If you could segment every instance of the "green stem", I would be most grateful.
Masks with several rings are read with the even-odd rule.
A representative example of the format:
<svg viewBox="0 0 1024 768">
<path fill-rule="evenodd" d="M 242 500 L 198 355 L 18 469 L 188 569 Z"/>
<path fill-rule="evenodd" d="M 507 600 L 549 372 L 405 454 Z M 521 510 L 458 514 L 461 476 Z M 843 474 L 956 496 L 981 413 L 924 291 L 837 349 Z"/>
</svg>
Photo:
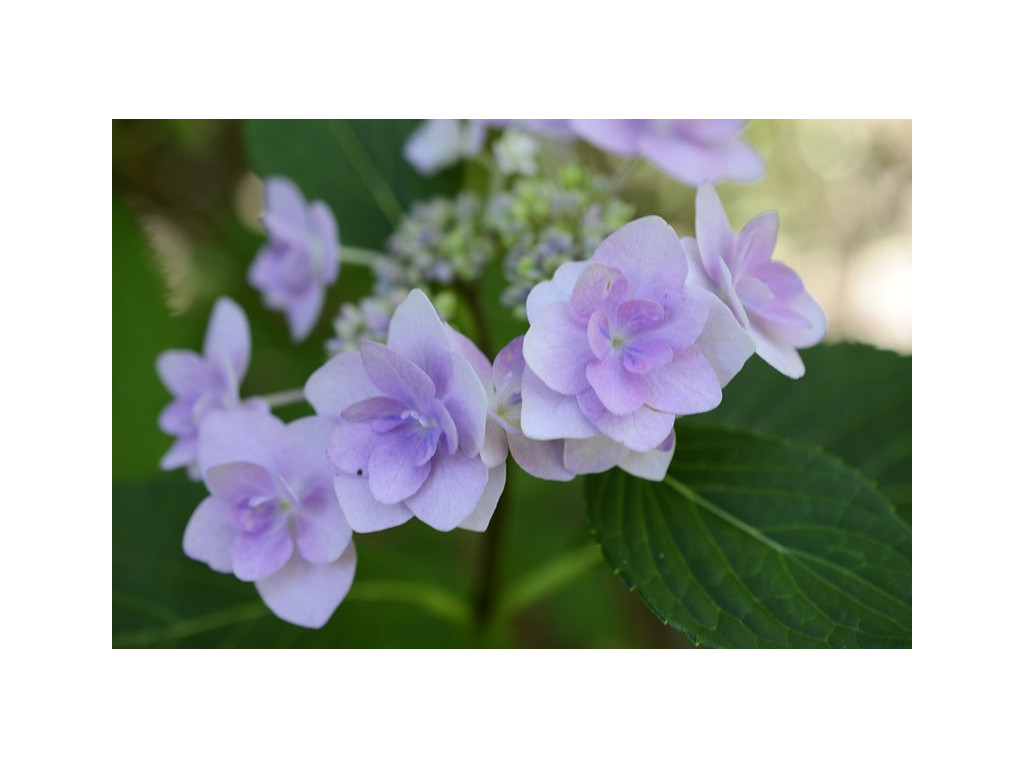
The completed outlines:
<svg viewBox="0 0 1024 768">
<path fill-rule="evenodd" d="M 259 399 L 263 400 L 269 407 L 274 408 L 293 404 L 305 401 L 303 388 L 296 389 L 283 391 L 261 396 Z"/>
<path fill-rule="evenodd" d="M 506 477 L 506 485 L 500 497 L 487 529 L 483 535 L 481 547 L 480 577 L 476 599 L 474 605 L 474 615 L 476 628 L 482 636 L 490 626 L 497 614 L 498 601 L 498 564 L 502 531 L 505 524 L 506 509 L 510 495 L 510 486 L 511 472 Z"/>
<path fill-rule="evenodd" d="M 623 163 L 616 175 L 609 189 L 609 195 L 617 194 L 631 176 L 640 165 L 640 159 L 637 157 L 632 157 Z"/>
<path fill-rule="evenodd" d="M 388 254 L 377 251 L 347 246 L 342 246 L 340 250 L 340 257 L 342 264 L 355 264 L 363 266 L 372 266 L 380 260 L 389 258 Z"/>
<path fill-rule="evenodd" d="M 480 298 L 483 288 L 481 280 L 471 283 L 459 283 L 456 287 L 468 306 L 473 317 L 477 333 L 477 345 L 489 360 L 493 360 L 496 351 L 492 348 L 492 340 L 490 336 L 486 315 Z"/>
<path fill-rule="evenodd" d="M 498 619 L 507 618 L 555 593 L 603 561 L 600 548 L 591 542 L 579 548 L 564 553 L 534 570 L 508 589 L 500 601 L 496 613 Z"/>
</svg>

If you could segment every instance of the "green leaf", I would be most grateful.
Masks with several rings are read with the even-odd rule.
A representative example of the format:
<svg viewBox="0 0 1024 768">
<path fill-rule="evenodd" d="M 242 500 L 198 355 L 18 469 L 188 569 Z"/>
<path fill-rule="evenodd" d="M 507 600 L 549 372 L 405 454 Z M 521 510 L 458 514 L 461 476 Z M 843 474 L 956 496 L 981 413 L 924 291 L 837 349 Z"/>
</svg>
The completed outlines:
<svg viewBox="0 0 1024 768">
<path fill-rule="evenodd" d="M 614 571 L 662 621 L 685 633 L 696 643 L 718 647 L 909 647 L 911 643 L 911 531 L 876 489 L 851 469 L 814 447 L 795 444 L 775 437 L 680 423 L 677 427 L 677 450 L 664 483 L 651 483 L 617 470 L 587 478 L 588 511 L 595 535 Z"/>
<path fill-rule="evenodd" d="M 311 630 L 293 626 L 273 616 L 260 600 L 253 586 L 187 558 L 181 550 L 184 528 L 192 512 L 206 494 L 203 484 L 189 483 L 181 476 L 168 476 L 155 481 L 113 487 L 112 645 L 121 647 L 461 647 L 471 642 L 470 607 L 465 563 L 471 559 L 476 539 L 471 533 L 440 535 L 419 524 L 357 539 L 358 567 L 352 590 L 323 629 Z"/>
<path fill-rule="evenodd" d="M 820 446 L 877 483 L 880 490 L 892 501 L 897 511 L 909 524 L 911 517 L 911 421 L 911 358 L 865 345 L 847 342 L 801 350 L 807 373 L 799 380 L 790 380 L 756 357 L 750 360 L 739 375 L 724 390 L 722 404 L 712 412 L 696 417 L 688 417 L 686 421 L 734 426 L 772 434 Z"/>
<path fill-rule="evenodd" d="M 247 122 L 245 134 L 249 157 L 253 168 L 259 176 L 284 175 L 295 181 L 308 199 L 321 199 L 330 206 L 338 222 L 342 244 L 379 249 L 413 201 L 457 192 L 460 178 L 459 169 L 452 169 L 432 177 L 421 177 L 402 156 L 403 146 L 418 120 L 258 120 Z"/>
</svg>

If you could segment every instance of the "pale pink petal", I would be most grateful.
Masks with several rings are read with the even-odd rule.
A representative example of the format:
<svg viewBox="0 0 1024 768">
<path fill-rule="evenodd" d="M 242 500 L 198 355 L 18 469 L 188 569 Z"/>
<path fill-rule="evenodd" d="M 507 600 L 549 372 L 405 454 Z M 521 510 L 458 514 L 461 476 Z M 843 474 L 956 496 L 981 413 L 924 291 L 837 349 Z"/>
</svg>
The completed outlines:
<svg viewBox="0 0 1024 768">
<path fill-rule="evenodd" d="M 318 485 L 333 476 L 334 469 L 327 455 L 327 447 L 333 433 L 340 423 L 337 419 L 314 416 L 300 418 L 287 424 L 283 432 L 276 440 L 272 453 L 272 467 L 294 493 L 301 495 L 309 485 Z"/>
<path fill-rule="evenodd" d="M 805 367 L 796 350 L 791 343 L 781 340 L 758 328 L 754 327 L 750 329 L 750 333 L 756 344 L 756 351 L 758 355 L 774 368 L 790 378 L 797 379 L 802 377 L 805 372 Z"/>
<path fill-rule="evenodd" d="M 421 441 L 410 438 L 402 428 L 389 433 L 376 435 L 375 443 L 370 455 L 367 474 L 372 495 L 383 504 L 393 504 L 403 501 L 418 491 L 432 470 L 430 462 L 417 464 L 423 449 Z"/>
<path fill-rule="evenodd" d="M 452 375 L 452 348 L 443 324 L 430 301 L 419 288 L 412 290 L 407 297 L 396 309 L 390 323 L 388 334 L 387 347 L 425 372 L 436 388 L 437 397 L 443 398 L 448 390 Z"/>
<path fill-rule="evenodd" d="M 515 461 L 525 472 L 540 479 L 556 481 L 570 481 L 575 475 L 566 468 L 564 458 L 564 440 L 535 440 L 522 435 L 508 434 L 508 448 Z"/>
<path fill-rule="evenodd" d="M 550 388 L 562 394 L 576 394 L 588 388 L 585 366 L 595 358 L 589 346 L 586 326 L 575 319 L 567 303 L 557 303 L 546 308 L 531 326 L 524 337 L 523 354 L 527 364 Z"/>
<path fill-rule="evenodd" d="M 326 483 L 302 494 L 295 516 L 295 535 L 297 548 L 302 557 L 312 563 L 320 563 L 331 562 L 339 557 L 352 539 L 352 531 L 339 505 L 332 483 Z"/>
<path fill-rule="evenodd" d="M 204 357 L 213 364 L 220 366 L 231 374 L 232 389 L 237 394 L 238 384 L 244 376 L 249 364 L 251 345 L 251 339 L 248 322 L 244 312 L 238 304 L 224 296 L 216 301 L 207 330 L 204 343 Z"/>
<path fill-rule="evenodd" d="M 374 498 L 369 488 L 368 480 L 364 477 L 342 473 L 338 473 L 334 479 L 334 488 L 339 504 L 352 530 L 358 533 L 370 533 L 401 525 L 413 517 L 412 512 L 403 504 L 382 504 Z"/>
<path fill-rule="evenodd" d="M 185 529 L 183 544 L 184 552 L 188 557 L 205 563 L 213 570 L 224 573 L 232 572 L 231 549 L 239 530 L 231 524 L 228 515 L 230 504 L 208 496 L 197 508 L 192 515 Z"/>
<path fill-rule="evenodd" d="M 659 482 L 663 480 L 674 455 L 676 445 L 674 431 L 663 445 L 651 451 L 643 452 L 630 451 L 627 455 L 618 465 L 623 470 L 635 476 L 648 480 Z"/>
<path fill-rule="evenodd" d="M 305 198 L 295 184 L 285 177 L 268 177 L 264 184 L 265 211 L 263 217 L 264 224 L 270 234 L 276 238 L 293 242 L 305 241 L 308 235 Z"/>
<path fill-rule="evenodd" d="M 595 474 L 603 472 L 615 466 L 628 455 L 629 448 L 602 435 L 581 440 L 571 439 L 565 441 L 564 452 L 564 463 L 567 470 L 575 474 Z"/>
<path fill-rule="evenodd" d="M 761 214 L 750 220 L 743 228 L 737 239 L 736 247 L 737 261 L 735 273 L 739 275 L 749 274 L 761 267 L 769 264 L 776 244 L 779 222 L 778 214 L 774 211 L 769 211 Z"/>
<path fill-rule="evenodd" d="M 755 344 L 749 333 L 742 328 L 729 308 L 713 294 L 693 287 L 690 294 L 704 303 L 708 310 L 708 319 L 696 343 L 697 347 L 715 372 L 721 387 L 725 386 L 739 371 L 754 352 Z"/>
<path fill-rule="evenodd" d="M 526 306 L 528 320 L 533 324 L 544 309 L 554 303 L 569 301 L 576 283 L 591 262 L 589 261 L 567 262 L 556 269 L 552 280 L 543 282 L 534 287 L 527 296 Z"/>
<path fill-rule="evenodd" d="M 476 508 L 487 484 L 489 471 L 479 458 L 469 458 L 460 453 L 449 455 L 438 453 L 433 460 L 430 474 L 417 493 L 407 499 L 405 503 L 418 518 L 435 529 L 442 531 L 452 530 L 468 517 Z"/>
<path fill-rule="evenodd" d="M 533 439 L 548 440 L 563 438 L 584 438 L 599 434 L 599 430 L 584 415 L 578 404 L 576 396 L 560 394 L 545 385 L 528 366 L 524 371 L 522 395 L 521 428 L 524 435 Z"/>
<path fill-rule="evenodd" d="M 634 412 L 647 401 L 650 387 L 646 376 L 627 371 L 618 356 L 613 353 L 607 355 L 603 360 L 592 363 L 586 369 L 587 380 L 602 403 L 614 415 L 624 415 Z"/>
<path fill-rule="evenodd" d="M 691 347 L 676 355 L 670 363 L 648 375 L 650 389 L 647 404 L 656 409 L 677 415 L 684 415 L 707 412 L 721 403 L 721 386 L 713 369 L 696 347 Z"/>
<path fill-rule="evenodd" d="M 236 577 L 244 581 L 253 581 L 265 578 L 280 569 L 290 558 L 294 550 L 294 546 L 287 515 L 281 513 L 273 528 L 257 533 L 239 533 L 234 540 L 231 553 L 232 568 Z"/>
<path fill-rule="evenodd" d="M 639 150 L 639 139 L 647 128 L 647 121 L 643 120 L 619 119 L 595 119 L 583 120 L 571 120 L 571 127 L 579 136 L 600 149 L 617 154 L 628 156 L 636 154 Z"/>
<path fill-rule="evenodd" d="M 191 398 L 217 387 L 218 383 L 206 360 L 194 352 L 187 350 L 170 350 L 162 353 L 157 357 L 156 366 L 158 375 L 169 392 L 177 398 Z"/>
<path fill-rule="evenodd" d="M 305 339 L 314 328 L 321 312 L 324 296 L 324 291 L 323 287 L 312 281 L 302 292 L 290 296 L 284 307 L 285 316 L 292 340 L 297 343 Z"/>
<path fill-rule="evenodd" d="M 359 352 L 346 352 L 330 359 L 310 376 L 304 388 L 304 395 L 319 416 L 337 417 L 348 407 L 356 402 L 381 395 L 382 391 L 372 383 L 364 370 Z"/>
<path fill-rule="evenodd" d="M 704 183 L 698 189 L 696 201 L 696 238 L 706 274 L 717 285 L 722 285 L 723 279 L 721 273 L 720 262 L 732 269 L 734 254 L 735 238 L 724 209 L 712 184 Z"/>
<path fill-rule="evenodd" d="M 645 406 L 630 414 L 623 416 L 612 415 L 601 403 L 594 392 L 590 390 L 577 397 L 582 412 L 600 432 L 633 450 L 645 452 L 658 446 L 665 440 L 671 431 L 675 418 L 673 414 L 657 411 Z"/>
<path fill-rule="evenodd" d="M 509 449 L 508 441 L 504 429 L 490 416 L 487 420 L 484 443 L 480 451 L 480 458 L 489 468 L 505 462 Z"/>
<path fill-rule="evenodd" d="M 196 462 L 198 442 L 197 438 L 179 438 L 163 456 L 160 461 L 159 465 L 162 470 L 171 470 L 188 466 Z"/>
<path fill-rule="evenodd" d="M 458 444 L 468 457 L 478 454 L 484 442 L 487 419 L 488 399 L 482 383 L 467 360 L 460 355 L 453 355 L 452 360 L 452 372 L 450 388 L 441 401 L 450 415 L 458 432 Z"/>
<path fill-rule="evenodd" d="M 271 576 L 256 582 L 256 589 L 269 609 L 281 619 L 300 626 L 317 629 L 325 624 L 346 596 L 353 582 L 356 568 L 355 545 L 350 545 L 341 557 L 331 563 L 311 564 L 296 554 L 286 565 Z"/>
<path fill-rule="evenodd" d="M 489 469 L 487 483 L 481 496 L 475 508 L 457 527 L 476 532 L 482 532 L 486 530 L 496 508 L 499 499 L 504 489 L 506 480 L 506 465 L 503 463 Z"/>
<path fill-rule="evenodd" d="M 659 301 L 668 293 L 678 293 L 684 290 L 688 268 L 686 258 L 676 233 L 664 220 L 656 216 L 647 216 L 628 223 L 606 238 L 594 253 L 594 261 L 618 269 L 628 280 L 631 297 Z"/>
<path fill-rule="evenodd" d="M 204 419 L 199 429 L 198 462 L 200 470 L 204 473 L 211 467 L 232 462 L 249 462 L 264 467 L 274 466 L 271 457 L 274 444 L 284 431 L 284 424 L 274 416 L 264 413 L 241 409 L 229 411 L 219 411 L 211 413 Z"/>
</svg>

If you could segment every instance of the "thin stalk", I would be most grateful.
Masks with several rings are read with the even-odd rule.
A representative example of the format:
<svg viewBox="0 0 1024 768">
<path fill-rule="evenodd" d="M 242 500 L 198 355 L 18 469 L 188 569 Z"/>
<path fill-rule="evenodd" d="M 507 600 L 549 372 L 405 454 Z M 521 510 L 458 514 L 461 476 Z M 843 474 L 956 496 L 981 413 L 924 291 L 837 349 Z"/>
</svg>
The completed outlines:
<svg viewBox="0 0 1024 768">
<path fill-rule="evenodd" d="M 476 344 L 489 360 L 493 360 L 495 352 L 493 348 L 485 313 L 480 297 L 482 290 L 482 281 L 478 280 L 473 283 L 461 283 L 456 286 L 469 308 L 476 326 L 477 335 Z"/>
<path fill-rule="evenodd" d="M 632 157 L 625 162 L 620 168 L 612 182 L 609 191 L 609 195 L 617 194 L 631 176 L 640 165 L 640 159 L 637 157 Z"/>
<path fill-rule="evenodd" d="M 508 473 L 506 477 L 506 485 L 500 497 L 487 529 L 483 535 L 480 560 L 480 575 L 474 607 L 474 617 L 477 630 L 482 635 L 491 624 L 497 614 L 499 604 L 498 593 L 498 566 L 502 533 L 505 524 L 506 510 L 510 496 L 510 481 L 513 473 Z"/>
<path fill-rule="evenodd" d="M 354 264 L 371 267 L 380 260 L 389 258 L 387 254 L 369 249 L 365 249 L 347 246 L 342 246 L 340 250 L 340 259 L 343 264 Z"/>
<path fill-rule="evenodd" d="M 288 390 L 264 395 L 259 398 L 272 408 L 284 406 L 305 401 L 303 389 L 298 389 Z"/>
</svg>

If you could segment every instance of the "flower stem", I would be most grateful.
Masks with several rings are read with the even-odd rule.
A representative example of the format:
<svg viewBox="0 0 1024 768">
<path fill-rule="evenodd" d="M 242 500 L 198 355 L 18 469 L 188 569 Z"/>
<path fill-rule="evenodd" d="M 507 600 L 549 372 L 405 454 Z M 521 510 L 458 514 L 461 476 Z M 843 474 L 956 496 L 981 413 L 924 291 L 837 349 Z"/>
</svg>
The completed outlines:
<svg viewBox="0 0 1024 768">
<path fill-rule="evenodd" d="M 261 396 L 259 399 L 263 400 L 269 407 L 274 408 L 293 404 L 305 401 L 303 389 L 298 389 L 288 390 Z"/>
<path fill-rule="evenodd" d="M 483 288 L 480 279 L 474 283 L 457 283 L 457 289 L 469 308 L 473 318 L 477 334 L 476 343 L 490 362 L 496 353 L 493 348 L 483 304 L 481 302 L 481 295 Z"/>
<path fill-rule="evenodd" d="M 613 180 L 609 190 L 610 195 L 617 194 L 629 178 L 640 165 L 640 159 L 637 157 L 632 157 L 622 164 Z"/>
<path fill-rule="evenodd" d="M 480 574 L 474 607 L 474 616 L 478 635 L 482 641 L 497 614 L 498 602 L 498 566 L 501 535 L 505 523 L 506 509 L 510 495 L 510 484 L 512 473 L 506 475 L 506 485 L 500 497 L 487 529 L 484 533 L 481 548 Z"/>
<path fill-rule="evenodd" d="M 363 266 L 371 266 L 381 260 L 389 258 L 388 254 L 370 249 L 365 249 L 347 246 L 342 246 L 340 250 L 340 257 L 342 264 L 355 264 Z"/>
</svg>

